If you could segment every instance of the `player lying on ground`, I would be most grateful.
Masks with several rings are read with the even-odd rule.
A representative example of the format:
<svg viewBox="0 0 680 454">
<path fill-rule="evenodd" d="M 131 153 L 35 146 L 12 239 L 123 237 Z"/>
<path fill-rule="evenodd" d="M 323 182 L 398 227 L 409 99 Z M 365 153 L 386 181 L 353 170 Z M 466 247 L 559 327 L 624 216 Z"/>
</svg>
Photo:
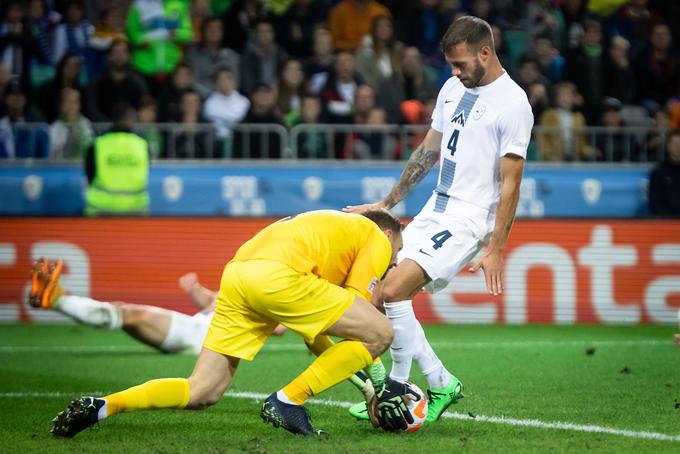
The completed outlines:
<svg viewBox="0 0 680 454">
<path fill-rule="evenodd" d="M 404 247 L 398 258 L 398 265 L 384 280 L 380 297 L 394 329 L 394 340 L 390 349 L 393 362 L 390 378 L 402 382 L 408 380 L 414 358 L 429 382 L 427 422 L 436 420 L 449 405 L 456 402 L 462 394 L 462 383 L 447 370 L 432 349 L 413 311 L 412 299 L 423 287 L 432 292 L 443 290 L 462 267 L 475 257 L 487 243 L 486 249 L 469 271 L 484 270 L 488 293 L 499 296 L 503 289 L 503 265 L 502 254 L 514 220 L 526 153 L 533 123 L 533 115 L 525 93 L 509 76 L 502 67 L 495 52 L 492 32 L 488 23 L 476 17 L 466 16 L 455 20 L 443 36 L 441 45 L 446 60 L 451 66 L 451 77 L 440 90 L 432 117 L 432 124 L 423 142 L 411 155 L 399 180 L 385 199 L 379 203 L 345 208 L 352 212 L 391 208 L 404 199 L 429 172 L 436 162 L 440 161 L 438 183 L 430 199 L 403 232 Z M 365 403 L 360 403 L 350 409 L 352 416 L 367 420 Z"/>
<path fill-rule="evenodd" d="M 305 401 L 348 378 L 361 369 L 369 370 L 376 392 L 377 422 L 386 430 L 401 430 L 414 420 L 404 399 L 405 394 L 415 394 L 407 385 L 398 383 L 374 372 L 371 367 L 392 341 L 392 328 L 387 318 L 370 303 L 372 293 L 401 248 L 401 223 L 386 211 L 365 212 L 363 216 L 325 210 L 306 213 L 279 221 L 262 230 L 242 246 L 224 269 L 213 319 L 193 372 L 188 379 L 178 378 L 157 379 L 102 398 L 84 397 L 75 400 L 55 418 L 52 433 L 57 436 L 71 437 L 102 419 L 126 411 L 168 408 L 175 409 L 203 409 L 218 402 L 230 384 L 241 359 L 252 360 L 279 322 L 301 335 L 318 357 L 307 369 L 290 383 L 266 399 L 259 414 L 264 421 L 298 434 L 321 435 L 311 424 Z M 50 283 L 36 295 L 42 299 L 49 296 Z M 336 344 L 328 336 L 335 336 L 346 340 Z"/>
<path fill-rule="evenodd" d="M 32 272 L 32 293 L 35 293 L 45 275 L 51 277 L 53 290 L 42 295 L 50 295 L 52 299 L 29 298 L 29 303 L 34 307 L 56 310 L 76 321 L 84 325 L 111 330 L 121 329 L 134 338 L 148 345 L 167 353 L 189 352 L 195 354 L 199 354 L 213 315 L 215 298 L 217 294 L 201 285 L 195 273 L 188 273 L 180 278 L 179 284 L 189 295 L 200 311 L 192 316 L 158 307 L 120 302 L 104 302 L 85 297 L 68 294 L 59 281 L 63 265 L 61 260 L 50 262 L 44 257 L 35 262 Z M 281 335 L 285 331 L 285 327 L 278 326 L 272 334 Z"/>
</svg>

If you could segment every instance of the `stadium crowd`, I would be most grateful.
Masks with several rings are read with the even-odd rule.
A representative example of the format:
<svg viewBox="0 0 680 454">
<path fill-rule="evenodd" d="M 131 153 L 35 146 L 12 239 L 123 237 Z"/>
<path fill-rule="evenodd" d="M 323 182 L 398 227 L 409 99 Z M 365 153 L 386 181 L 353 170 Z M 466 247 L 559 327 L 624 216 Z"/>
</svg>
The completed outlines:
<svg viewBox="0 0 680 454">
<path fill-rule="evenodd" d="M 664 151 L 663 130 L 680 126 L 680 55 L 672 37 L 680 28 L 680 6 L 677 2 L 645 0 L 299 0 L 97 0 L 3 0 L 0 25 L 0 158 L 43 157 L 82 158 L 98 132 L 96 125 L 112 122 L 115 110 L 123 105 L 135 110 L 139 134 L 147 140 L 152 157 L 222 157 L 226 144 L 237 144 L 245 139 L 231 128 L 238 124 L 279 124 L 287 128 L 300 124 L 332 123 L 376 126 L 391 124 L 428 124 L 438 89 L 450 75 L 438 42 L 449 23 L 459 15 L 474 14 L 492 23 L 498 53 L 505 68 L 526 91 L 542 133 L 536 133 L 528 157 L 550 161 L 660 161 Z M 341 146 L 335 158 L 384 157 L 385 135 L 361 131 Z M 307 133 L 299 139 L 300 157 L 325 157 L 326 135 Z M 623 126 L 657 126 L 642 135 L 621 132 Z M 267 137 L 271 157 L 277 157 L 277 137 Z M 22 123 L 47 122 L 47 129 L 21 127 Z M 602 126 L 594 136 L 585 137 L 584 126 Z M 171 135 L 163 123 L 174 124 Z M 215 140 L 205 140 L 207 130 Z"/>
</svg>

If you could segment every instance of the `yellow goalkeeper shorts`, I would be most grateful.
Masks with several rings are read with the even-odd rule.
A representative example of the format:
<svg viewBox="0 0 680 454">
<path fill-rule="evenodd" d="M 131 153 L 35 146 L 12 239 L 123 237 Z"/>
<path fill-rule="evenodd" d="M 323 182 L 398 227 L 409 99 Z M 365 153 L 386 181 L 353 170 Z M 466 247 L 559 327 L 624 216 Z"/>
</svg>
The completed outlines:
<svg viewBox="0 0 680 454">
<path fill-rule="evenodd" d="M 279 322 L 299 334 L 310 343 L 338 320 L 354 301 L 356 295 L 315 275 L 301 273 L 280 262 L 258 259 L 246 261 L 228 263 L 223 272 L 214 315 L 203 346 L 219 353 L 252 361 Z"/>
</svg>

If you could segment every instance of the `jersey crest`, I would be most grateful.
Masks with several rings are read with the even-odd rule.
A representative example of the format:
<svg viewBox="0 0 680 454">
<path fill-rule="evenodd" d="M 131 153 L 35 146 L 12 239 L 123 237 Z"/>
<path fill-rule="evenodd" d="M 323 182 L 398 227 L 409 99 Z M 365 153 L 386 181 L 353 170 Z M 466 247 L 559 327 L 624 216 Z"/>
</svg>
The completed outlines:
<svg viewBox="0 0 680 454">
<path fill-rule="evenodd" d="M 465 114 L 465 110 L 461 110 L 453 115 L 451 122 L 460 126 L 463 127 L 465 126 L 465 120 L 466 116 Z"/>
</svg>

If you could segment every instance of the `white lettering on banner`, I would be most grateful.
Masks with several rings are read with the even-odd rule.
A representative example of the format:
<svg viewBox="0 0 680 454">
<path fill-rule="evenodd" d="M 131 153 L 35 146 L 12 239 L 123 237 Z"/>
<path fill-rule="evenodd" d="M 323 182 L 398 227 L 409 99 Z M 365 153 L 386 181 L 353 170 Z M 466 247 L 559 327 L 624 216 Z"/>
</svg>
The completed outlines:
<svg viewBox="0 0 680 454">
<path fill-rule="evenodd" d="M 308 177 L 303 180 L 303 192 L 306 199 L 310 201 L 315 202 L 319 201 L 322 196 L 324 192 L 324 184 L 323 180 L 317 177 Z"/>
<path fill-rule="evenodd" d="M 482 303 L 476 303 L 472 305 L 460 304 L 456 301 L 455 294 L 486 294 L 486 286 L 483 274 L 479 273 L 467 275 L 456 275 L 443 291 L 430 295 L 431 303 L 437 314 L 446 323 L 494 323 L 498 321 L 497 307 L 494 302 Z"/>
<path fill-rule="evenodd" d="M 396 183 L 396 179 L 393 177 L 363 177 L 361 180 L 362 196 L 362 200 L 367 203 L 375 203 L 383 200 L 389 193 Z M 403 216 L 406 212 L 404 202 L 400 202 L 390 210 L 397 216 Z"/>
<path fill-rule="evenodd" d="M 12 301 L 4 300 L 0 300 L 0 322 L 16 322 L 19 318 L 19 306 Z M 11 243 L 0 243 L 0 267 L 5 266 L 13 266 L 16 264 L 17 254 L 15 245 Z"/>
<path fill-rule="evenodd" d="M 75 244 L 63 242 L 35 242 L 31 249 L 31 260 L 34 261 L 42 257 L 53 259 L 59 258 L 63 259 L 67 272 L 62 273 L 60 280 L 64 287 L 74 294 L 82 296 L 90 296 L 90 262 L 87 253 L 81 248 Z M 26 306 L 26 311 L 34 321 L 67 321 L 67 318 L 55 311 L 48 311 L 32 308 L 27 303 L 27 296 L 30 290 L 30 281 L 25 284 L 23 295 L 24 295 L 23 301 Z"/>
<path fill-rule="evenodd" d="M 601 321 L 605 323 L 619 323 L 624 322 L 631 323 L 640 321 L 640 307 L 629 304 L 625 307 L 616 303 L 613 291 L 614 286 L 613 277 L 613 269 L 618 266 L 635 266 L 637 262 L 637 249 L 633 246 L 615 246 L 612 241 L 612 230 L 610 226 L 602 225 L 596 225 L 593 230 L 590 245 L 580 249 L 578 255 L 579 263 L 591 268 L 591 300 L 593 308 Z"/>
<path fill-rule="evenodd" d="M 521 183 L 520 190 L 520 197 L 517 208 L 517 217 L 544 217 L 544 203 L 538 197 L 536 180 L 532 178 L 524 178 Z"/>
<path fill-rule="evenodd" d="M 181 198 L 183 193 L 183 181 L 181 177 L 175 176 L 168 176 L 163 179 L 162 185 L 163 193 L 166 199 L 171 202 L 175 202 Z"/>
<path fill-rule="evenodd" d="M 229 202 L 229 214 L 239 216 L 247 215 L 260 216 L 264 215 L 266 210 L 266 204 L 264 199 L 258 198 L 258 179 L 254 176 L 226 176 L 221 178 L 222 195 L 222 199 Z"/>
<path fill-rule="evenodd" d="M 663 276 L 654 280 L 645 290 L 645 306 L 651 320 L 655 322 L 667 323 L 671 323 L 675 321 L 678 313 L 678 308 L 667 306 L 667 296 L 674 293 L 680 293 L 680 276 Z M 680 265 L 680 244 L 662 244 L 655 246 L 652 250 L 652 259 L 653 263 L 661 265 L 668 264 Z"/>
<path fill-rule="evenodd" d="M 505 293 L 505 319 L 507 323 L 522 324 L 527 322 L 527 311 L 528 307 L 527 292 L 527 278 L 529 269 L 533 267 L 549 268 L 553 277 L 552 281 L 554 308 L 554 319 L 556 323 L 574 324 L 576 319 L 576 279 L 574 266 L 571 256 L 564 248 L 548 243 L 531 243 L 515 249 L 506 261 L 506 279 L 507 283 Z"/>
</svg>

